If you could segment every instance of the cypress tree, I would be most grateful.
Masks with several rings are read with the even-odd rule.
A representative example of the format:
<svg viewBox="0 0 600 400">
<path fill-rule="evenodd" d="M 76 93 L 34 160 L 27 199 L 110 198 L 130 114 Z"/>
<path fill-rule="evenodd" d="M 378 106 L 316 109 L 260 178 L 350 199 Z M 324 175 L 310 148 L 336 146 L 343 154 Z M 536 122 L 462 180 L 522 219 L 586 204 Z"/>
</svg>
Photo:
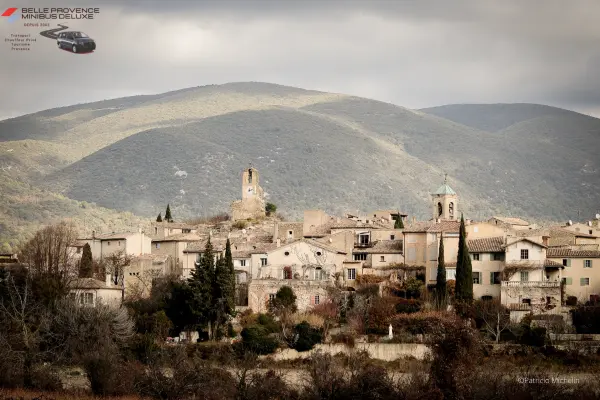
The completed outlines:
<svg viewBox="0 0 600 400">
<path fill-rule="evenodd" d="M 213 293 L 214 269 L 213 246 L 208 238 L 204 252 L 201 256 L 199 262 L 195 263 L 195 268 L 189 281 L 190 286 L 194 294 L 194 314 L 197 321 L 197 325 L 204 326 L 211 320 L 211 311 L 213 307 Z"/>
<path fill-rule="evenodd" d="M 224 264 L 227 275 L 227 282 L 228 284 L 225 293 L 228 304 L 228 306 L 231 311 L 235 310 L 235 274 L 232 254 L 231 249 L 231 244 L 229 239 L 227 239 L 226 244 Z"/>
<path fill-rule="evenodd" d="M 157 222 L 162 222 L 162 218 L 161 213 L 159 213 L 157 218 L 156 221 Z"/>
<path fill-rule="evenodd" d="M 171 213 L 170 206 L 168 203 L 167 208 L 165 214 L 165 218 L 163 219 L 167 222 L 173 222 L 172 216 Z"/>
<path fill-rule="evenodd" d="M 455 297 L 457 301 L 461 301 L 471 303 L 473 299 L 473 287 L 472 268 L 466 238 L 466 232 L 464 218 L 461 213 L 461 218 L 457 261 L 456 278 Z"/>
<path fill-rule="evenodd" d="M 394 229 L 404 229 L 403 220 L 402 222 L 402 217 L 398 211 L 398 218 L 395 220 Z"/>
<path fill-rule="evenodd" d="M 445 265 L 444 254 L 443 231 L 440 235 L 439 253 L 438 258 L 438 264 L 436 286 L 436 295 L 438 304 L 441 308 L 445 304 L 447 292 L 447 284 L 446 280 L 447 278 Z"/>
<path fill-rule="evenodd" d="M 93 262 L 91 248 L 87 242 L 83 247 L 82 257 L 80 261 L 79 276 L 81 278 L 89 278 L 93 277 Z"/>
</svg>

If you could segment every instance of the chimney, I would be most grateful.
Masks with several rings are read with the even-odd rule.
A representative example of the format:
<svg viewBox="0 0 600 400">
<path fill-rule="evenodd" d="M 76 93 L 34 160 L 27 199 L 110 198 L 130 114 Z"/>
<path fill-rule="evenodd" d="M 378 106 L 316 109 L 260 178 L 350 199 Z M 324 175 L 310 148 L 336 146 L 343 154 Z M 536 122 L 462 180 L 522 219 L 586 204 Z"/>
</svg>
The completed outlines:
<svg viewBox="0 0 600 400">
<path fill-rule="evenodd" d="M 416 218 L 417 217 L 413 216 L 412 221 L 414 224 L 416 222 Z"/>
<path fill-rule="evenodd" d="M 107 287 L 110 287 L 112 283 L 111 280 L 112 282 L 112 275 L 107 273 L 105 279 L 105 283 Z"/>
<path fill-rule="evenodd" d="M 281 241 L 278 237 L 276 240 L 276 246 L 279 247 L 280 247 L 281 243 Z"/>
<path fill-rule="evenodd" d="M 95 239 L 95 236 L 96 232 L 94 229 L 92 232 L 92 238 Z"/>
</svg>

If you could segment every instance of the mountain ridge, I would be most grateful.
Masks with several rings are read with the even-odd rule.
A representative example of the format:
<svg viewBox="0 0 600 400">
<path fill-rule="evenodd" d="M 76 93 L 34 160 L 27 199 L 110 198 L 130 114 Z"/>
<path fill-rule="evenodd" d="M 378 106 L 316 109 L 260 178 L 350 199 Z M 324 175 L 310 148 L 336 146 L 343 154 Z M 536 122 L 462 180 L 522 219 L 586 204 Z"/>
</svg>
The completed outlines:
<svg viewBox="0 0 600 400">
<path fill-rule="evenodd" d="M 153 218 L 168 202 L 181 218 L 227 211 L 230 202 L 240 197 L 240 171 L 251 162 L 260 171 L 262 185 L 283 213 L 295 218 L 306 208 L 322 208 L 331 213 L 382 208 L 399 208 L 422 219 L 430 216 L 429 195 L 449 173 L 450 185 L 462 196 L 458 207 L 472 218 L 500 214 L 539 219 L 572 219 L 574 207 L 593 215 L 600 192 L 598 155 L 600 119 L 549 106 L 525 104 L 493 105 L 453 105 L 414 110 L 384 102 L 353 96 L 264 83 L 241 82 L 182 89 L 154 95 L 140 95 L 48 110 L 0 122 L 0 163 L 6 176 L 80 202 L 94 202 L 103 207 Z"/>
</svg>

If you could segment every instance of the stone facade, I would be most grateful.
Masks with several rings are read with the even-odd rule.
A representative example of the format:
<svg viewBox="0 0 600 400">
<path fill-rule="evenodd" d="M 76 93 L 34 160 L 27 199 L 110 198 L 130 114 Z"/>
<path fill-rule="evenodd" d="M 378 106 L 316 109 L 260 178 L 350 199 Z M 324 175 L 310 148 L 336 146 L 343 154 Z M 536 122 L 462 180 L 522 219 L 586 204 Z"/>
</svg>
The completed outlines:
<svg viewBox="0 0 600 400">
<path fill-rule="evenodd" d="M 309 309 L 315 305 L 325 302 L 328 298 L 328 293 L 327 288 L 333 286 L 333 281 L 327 281 L 301 280 L 292 279 L 283 281 L 278 279 L 253 279 L 249 285 L 248 307 L 255 312 L 266 312 L 270 295 L 274 296 L 281 287 L 286 286 L 291 287 L 297 298 L 296 303 L 298 310 L 303 311 Z"/>
<path fill-rule="evenodd" d="M 260 218 L 266 216 L 265 207 L 264 193 L 259 184 L 259 174 L 257 170 L 251 167 L 243 171 L 242 178 L 242 199 L 233 202 L 230 207 L 231 215 L 233 221 Z"/>
</svg>

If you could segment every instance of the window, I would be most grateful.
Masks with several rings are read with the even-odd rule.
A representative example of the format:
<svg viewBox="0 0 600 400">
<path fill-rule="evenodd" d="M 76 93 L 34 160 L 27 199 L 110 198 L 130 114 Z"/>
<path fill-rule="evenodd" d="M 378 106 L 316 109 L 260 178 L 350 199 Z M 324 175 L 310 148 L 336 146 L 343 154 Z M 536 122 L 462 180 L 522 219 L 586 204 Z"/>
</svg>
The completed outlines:
<svg viewBox="0 0 600 400">
<path fill-rule="evenodd" d="M 366 261 L 367 257 L 367 254 L 365 253 L 355 253 L 354 256 L 354 261 Z"/>
<path fill-rule="evenodd" d="M 580 286 L 589 286 L 590 284 L 590 278 L 580 278 Z"/>
<path fill-rule="evenodd" d="M 271 302 L 275 300 L 275 294 L 271 293 L 270 295 L 269 293 L 269 301 Z"/>
<path fill-rule="evenodd" d="M 369 243 L 369 235 L 367 234 L 360 234 L 359 237 L 359 245 L 368 245 Z"/>
<path fill-rule="evenodd" d="M 78 254 L 81 253 L 81 247 L 77 247 L 76 249 L 76 253 Z"/>
<path fill-rule="evenodd" d="M 154 229 L 155 236 L 157 234 L 158 230 L 158 229 L 156 226 Z"/>
<path fill-rule="evenodd" d="M 246 260 L 240 260 L 240 266 L 245 267 L 246 265 Z"/>
<path fill-rule="evenodd" d="M 520 252 L 521 260 L 525 260 L 529 259 L 529 250 L 527 249 L 521 249 Z"/>
<path fill-rule="evenodd" d="M 316 256 L 321 256 L 322 254 L 322 252 L 318 251 L 316 252 Z"/>
<path fill-rule="evenodd" d="M 480 261 L 480 254 L 478 253 L 473 253 L 472 255 L 472 259 L 475 261 Z"/>
<path fill-rule="evenodd" d="M 385 256 L 380 256 L 380 262 L 385 262 Z"/>
<path fill-rule="evenodd" d="M 160 248 L 160 243 L 158 242 L 155 243 L 155 248 L 158 249 Z"/>
<path fill-rule="evenodd" d="M 323 270 L 319 267 L 318 266 L 315 270 L 314 277 L 315 280 L 322 280 L 323 278 Z"/>
<path fill-rule="evenodd" d="M 263 258 L 259 259 L 261 260 L 261 266 L 266 266 L 267 264 L 267 258 Z"/>
<path fill-rule="evenodd" d="M 285 256 L 289 256 L 290 253 L 287 251 L 285 252 L 284 253 Z"/>
<path fill-rule="evenodd" d="M 501 273 L 499 272 L 491 272 L 490 275 L 490 284 L 500 284 L 501 282 Z"/>
<path fill-rule="evenodd" d="M 592 268 L 592 260 L 584 260 L 584 268 Z"/>
<path fill-rule="evenodd" d="M 531 304 L 531 299 L 527 298 L 523 298 L 525 299 L 522 299 L 521 303 L 524 304 L 532 305 Z"/>
<path fill-rule="evenodd" d="M 292 279 L 292 268 L 288 266 L 285 266 L 283 270 L 283 279 Z"/>
<path fill-rule="evenodd" d="M 504 261 L 504 253 L 493 253 L 493 261 Z"/>
<path fill-rule="evenodd" d="M 482 297 L 481 295 L 481 300 L 484 301 L 490 301 L 494 298 L 490 295 L 483 295 Z"/>
<path fill-rule="evenodd" d="M 481 284 L 481 272 L 473 272 L 472 274 L 473 280 L 473 284 Z"/>
<path fill-rule="evenodd" d="M 443 211 L 442 206 L 442 204 L 440 203 L 438 203 L 438 217 L 442 216 Z"/>
<path fill-rule="evenodd" d="M 89 305 L 93 304 L 93 293 L 81 293 L 80 296 L 80 304 L 85 305 Z"/>
<path fill-rule="evenodd" d="M 110 241 L 108 241 L 107 244 L 107 246 L 110 246 Z"/>
<path fill-rule="evenodd" d="M 118 241 L 118 246 L 120 246 L 120 243 L 122 242 Z"/>
<path fill-rule="evenodd" d="M 570 267 L 571 265 L 571 260 L 569 259 L 563 259 L 562 261 L 562 265 L 566 267 Z"/>
<path fill-rule="evenodd" d="M 451 202 L 449 204 L 449 214 L 450 218 L 453 218 L 454 214 L 454 204 L 455 203 Z"/>
<path fill-rule="evenodd" d="M 288 236 L 287 234 L 288 239 L 292 239 L 293 237 L 293 231 L 288 231 Z"/>
<path fill-rule="evenodd" d="M 393 235 L 390 235 L 390 240 L 395 240 L 395 235 L 391 234 Z"/>
<path fill-rule="evenodd" d="M 521 282 L 525 282 L 529 281 L 529 272 L 527 271 L 521 271 L 520 274 L 520 280 Z"/>
<path fill-rule="evenodd" d="M 320 297 L 319 295 L 315 295 L 314 298 L 314 304 L 317 305 L 320 303 Z"/>
<path fill-rule="evenodd" d="M 589 230 L 589 233 L 590 235 L 593 234 L 593 230 Z"/>
<path fill-rule="evenodd" d="M 182 229 L 182 233 L 191 233 L 191 229 Z"/>
<path fill-rule="evenodd" d="M 351 268 L 347 270 L 347 276 L 348 280 L 355 280 L 356 278 L 356 269 L 352 268 Z"/>
<path fill-rule="evenodd" d="M 473 229 L 474 233 L 477 233 L 478 232 L 478 228 L 476 225 Z"/>
<path fill-rule="evenodd" d="M 252 183 L 252 169 L 249 169 L 248 172 L 248 183 Z"/>
<path fill-rule="evenodd" d="M 572 285 L 572 278 L 570 277 L 563 277 L 562 280 L 563 285 Z"/>
<path fill-rule="evenodd" d="M 446 276 L 447 280 L 455 280 L 456 278 L 456 269 L 446 269 Z M 436 273 L 437 275 L 437 272 Z"/>
</svg>

